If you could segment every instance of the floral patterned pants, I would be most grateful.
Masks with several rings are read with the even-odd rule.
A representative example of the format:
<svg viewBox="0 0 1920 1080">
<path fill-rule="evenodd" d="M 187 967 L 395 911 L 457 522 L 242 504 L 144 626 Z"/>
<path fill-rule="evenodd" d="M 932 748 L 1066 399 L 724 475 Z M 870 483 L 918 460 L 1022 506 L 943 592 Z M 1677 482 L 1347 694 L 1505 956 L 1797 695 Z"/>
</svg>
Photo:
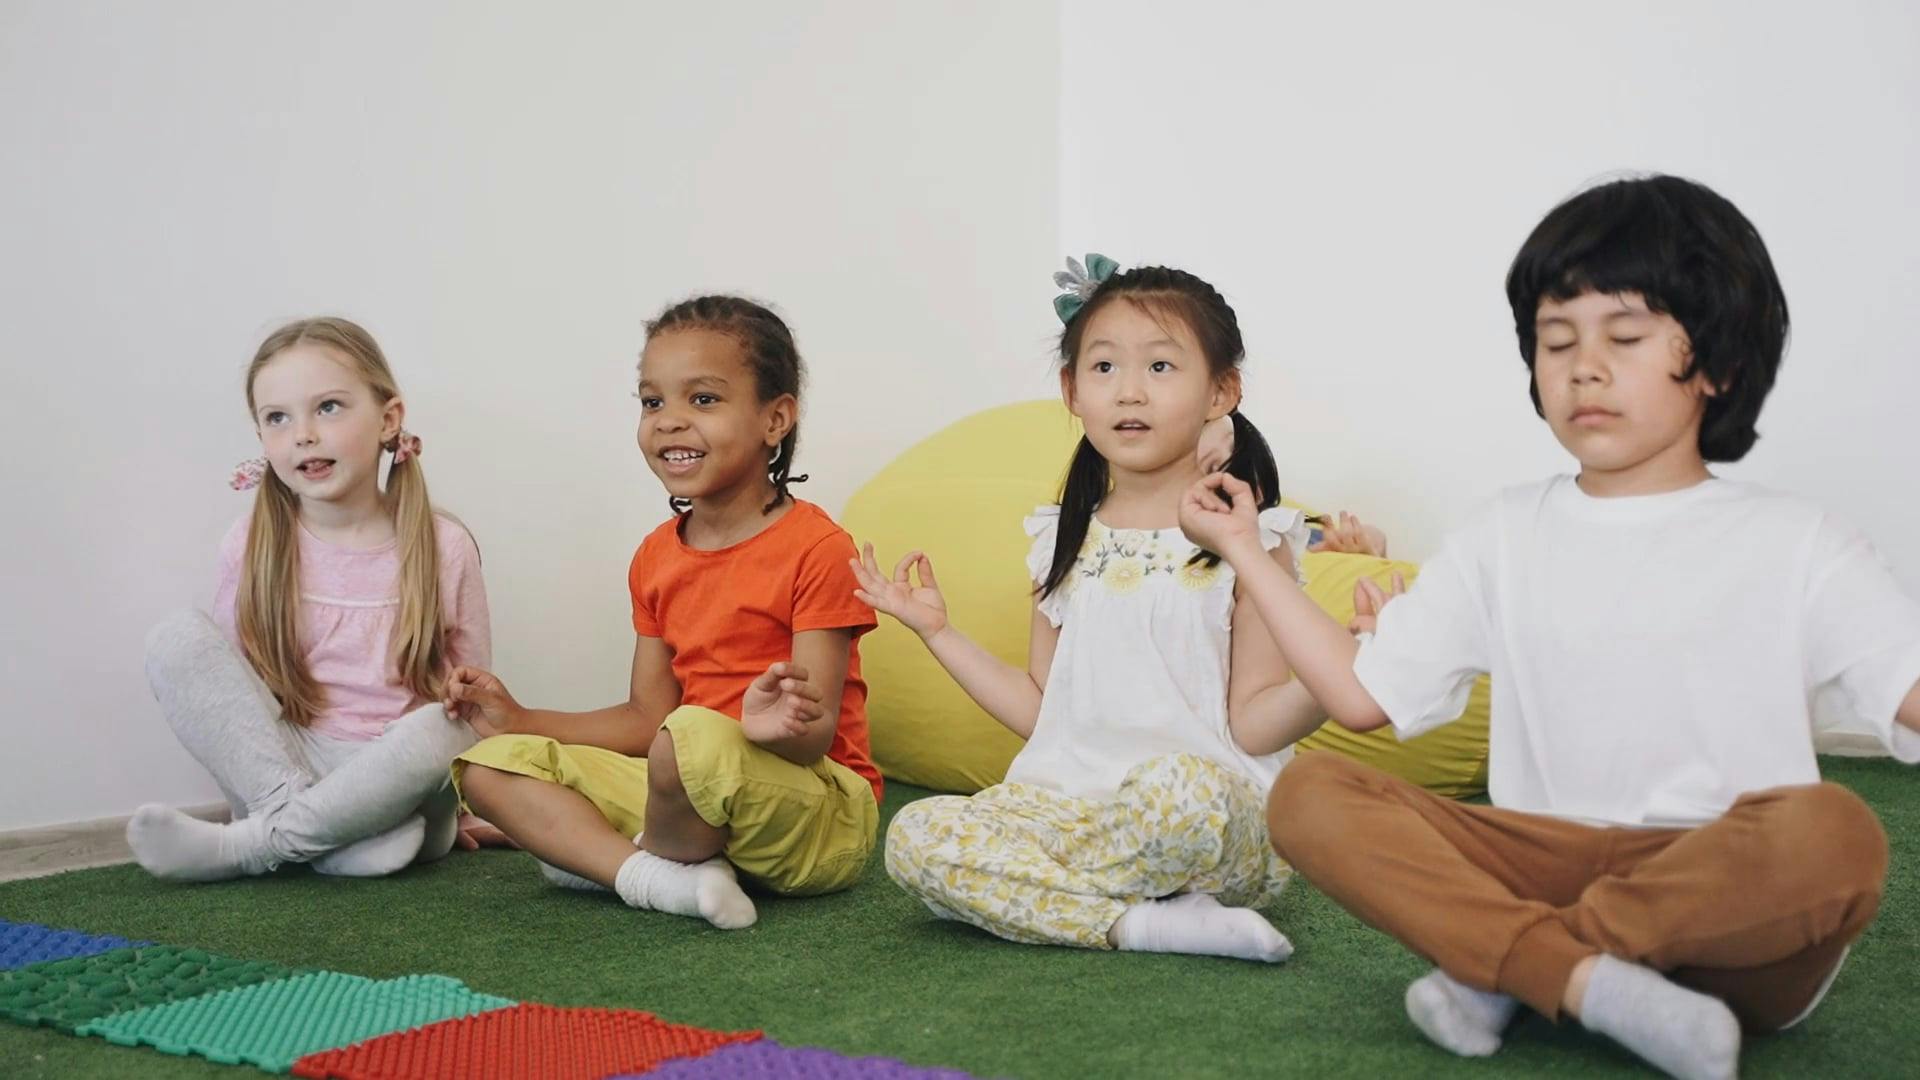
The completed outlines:
<svg viewBox="0 0 1920 1080">
<path fill-rule="evenodd" d="M 1184 893 L 1206 893 L 1231 906 L 1259 906 L 1277 895 L 1292 873 L 1269 844 L 1262 793 L 1252 781 L 1224 766 L 1191 754 L 1153 758 L 1129 771 L 1111 802 L 1083 800 L 1028 784 L 1002 783 L 970 797 L 942 796 L 911 802 L 895 815 L 887 835 L 885 858 L 888 875 L 940 917 L 966 922 L 1012 941 L 1109 949 L 1108 929 L 1128 908 L 1143 901 Z"/>
</svg>

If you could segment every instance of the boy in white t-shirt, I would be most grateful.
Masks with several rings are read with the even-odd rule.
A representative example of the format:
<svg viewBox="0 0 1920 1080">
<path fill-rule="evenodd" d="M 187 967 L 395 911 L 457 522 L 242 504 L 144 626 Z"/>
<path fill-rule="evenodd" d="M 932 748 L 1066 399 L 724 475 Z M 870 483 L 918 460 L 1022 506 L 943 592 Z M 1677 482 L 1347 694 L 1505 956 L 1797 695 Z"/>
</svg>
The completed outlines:
<svg viewBox="0 0 1920 1080">
<path fill-rule="evenodd" d="M 1850 791 L 1820 781 L 1812 743 L 1812 712 L 1839 712 L 1871 727 L 1901 762 L 1920 762 L 1920 613 L 1862 536 L 1807 501 L 1712 477 L 1706 462 L 1737 461 L 1749 450 L 1788 335 L 1787 303 L 1761 237 L 1732 203 L 1692 181 L 1660 176 L 1607 183 L 1574 197 L 1546 216 L 1517 254 L 1506 284 L 1535 406 L 1581 471 L 1500 494 L 1443 547 L 1404 598 L 1358 597 L 1367 633 L 1349 637 L 1264 556 L 1245 485 L 1217 473 L 1190 491 L 1180 517 L 1189 537 L 1229 560 L 1298 677 L 1337 722 L 1356 731 L 1391 723 L 1403 739 L 1458 718 L 1477 674 L 1493 673 L 1489 807 L 1461 805 L 1331 753 L 1304 754 L 1282 773 L 1268 801 L 1273 843 L 1284 859 L 1344 907 L 1437 965 L 1406 992 L 1408 1015 L 1432 1040 L 1461 1055 L 1490 1055 L 1520 1003 L 1554 1020 L 1567 1013 L 1678 1077 L 1734 1077 L 1742 1031 L 1778 1031 L 1809 1014 L 1877 909 L 1887 869 L 1887 843 L 1875 815 Z"/>
</svg>

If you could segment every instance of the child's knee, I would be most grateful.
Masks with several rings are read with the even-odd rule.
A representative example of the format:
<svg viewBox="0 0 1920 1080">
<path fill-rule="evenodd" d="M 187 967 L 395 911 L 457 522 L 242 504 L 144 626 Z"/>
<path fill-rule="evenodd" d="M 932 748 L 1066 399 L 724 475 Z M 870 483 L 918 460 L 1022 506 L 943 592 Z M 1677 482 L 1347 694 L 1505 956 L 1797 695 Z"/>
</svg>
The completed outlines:
<svg viewBox="0 0 1920 1080">
<path fill-rule="evenodd" d="M 1274 848 L 1287 861 L 1296 865 L 1312 860 L 1314 853 L 1327 843 L 1351 843 L 1351 837 L 1342 838 L 1340 826 L 1330 821 L 1329 796 L 1333 790 L 1350 782 L 1360 766 L 1337 753 L 1320 751 L 1297 754 L 1282 770 L 1267 797 L 1266 814 L 1269 835 Z"/>
<path fill-rule="evenodd" d="M 1855 793 L 1837 784 L 1827 782 L 1782 790 L 1780 796 L 1787 825 L 1767 830 L 1783 850 L 1778 853 L 1782 861 L 1793 867 L 1795 876 L 1872 898 L 1874 908 L 1884 887 L 1889 861 L 1889 847 L 1884 828 L 1872 809 Z"/>
<path fill-rule="evenodd" d="M 664 725 L 657 733 L 649 747 L 647 758 L 647 780 L 650 800 L 658 799 L 685 800 L 686 794 L 673 735 Z"/>
<path fill-rule="evenodd" d="M 515 774 L 469 762 L 461 762 L 456 765 L 460 801 L 481 817 L 489 817 L 499 809 L 502 796 L 514 779 Z"/>
<path fill-rule="evenodd" d="M 885 848 L 889 853 L 897 848 L 905 850 L 918 843 L 926 823 L 926 814 L 920 800 L 906 805 L 896 812 L 889 825 L 885 840 Z"/>
<path fill-rule="evenodd" d="M 930 870 L 936 870 L 939 861 L 928 833 L 930 818 L 928 800 L 922 800 L 900 808 L 890 823 L 883 843 L 883 862 L 888 875 L 895 883 L 912 892 L 918 893 Z"/>
<path fill-rule="evenodd" d="M 193 609 L 184 609 L 164 617 L 150 629 L 145 640 L 145 664 L 150 683 L 156 683 L 200 664 L 210 643 L 224 647 L 225 642 L 211 619 L 203 613 Z"/>
<path fill-rule="evenodd" d="M 423 763 L 443 766 L 471 748 L 478 742 L 477 736 L 465 722 L 451 718 L 440 703 L 433 703 L 413 710 L 392 723 L 381 736 L 383 742 L 405 741 L 409 753 L 417 755 Z"/>
<path fill-rule="evenodd" d="M 758 749 L 745 735 L 737 720 L 710 709 L 683 706 L 669 715 L 647 750 L 649 791 L 683 798 L 687 783 L 705 777 L 739 774 L 746 771 L 745 757 Z"/>
</svg>

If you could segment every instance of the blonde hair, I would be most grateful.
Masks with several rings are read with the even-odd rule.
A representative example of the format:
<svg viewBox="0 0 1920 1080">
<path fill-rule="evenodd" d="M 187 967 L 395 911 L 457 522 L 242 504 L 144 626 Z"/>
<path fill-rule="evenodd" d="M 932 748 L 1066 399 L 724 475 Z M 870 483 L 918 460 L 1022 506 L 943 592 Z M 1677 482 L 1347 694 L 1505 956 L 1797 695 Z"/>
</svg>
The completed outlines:
<svg viewBox="0 0 1920 1080">
<path fill-rule="evenodd" d="M 307 665 L 299 644 L 298 496 L 269 468 L 259 486 L 245 548 L 236 603 L 236 628 L 245 657 L 280 702 L 289 721 L 305 727 L 325 704 L 323 692 Z M 434 516 L 419 458 L 414 455 L 390 468 L 384 501 L 392 513 L 400 558 L 398 618 L 392 634 L 390 655 L 401 682 L 419 698 L 438 701 L 444 689 L 446 654 L 439 587 L 439 557 Z M 246 372 L 246 392 L 250 416 L 254 408 L 253 384 L 260 370 L 281 352 L 301 343 L 329 348 L 368 384 L 382 408 L 400 393 L 380 347 L 364 329 L 345 318 L 321 317 L 295 321 L 271 333 L 260 345 Z"/>
</svg>

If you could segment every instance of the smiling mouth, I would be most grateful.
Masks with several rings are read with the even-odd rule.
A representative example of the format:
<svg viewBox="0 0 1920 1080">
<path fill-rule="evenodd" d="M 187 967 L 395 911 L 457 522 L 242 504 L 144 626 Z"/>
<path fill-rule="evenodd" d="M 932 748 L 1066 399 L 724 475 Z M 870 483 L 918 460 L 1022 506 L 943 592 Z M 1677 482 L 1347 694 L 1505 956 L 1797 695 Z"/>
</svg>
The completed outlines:
<svg viewBox="0 0 1920 1080">
<path fill-rule="evenodd" d="M 671 448 L 659 454 L 664 474 L 671 476 L 682 476 L 689 475 L 698 468 L 706 456 L 705 452 L 682 448 Z"/>
<path fill-rule="evenodd" d="M 320 477 L 329 473 L 334 464 L 334 459 L 320 459 L 316 458 L 303 461 L 296 467 L 296 471 L 310 479 Z"/>
</svg>

